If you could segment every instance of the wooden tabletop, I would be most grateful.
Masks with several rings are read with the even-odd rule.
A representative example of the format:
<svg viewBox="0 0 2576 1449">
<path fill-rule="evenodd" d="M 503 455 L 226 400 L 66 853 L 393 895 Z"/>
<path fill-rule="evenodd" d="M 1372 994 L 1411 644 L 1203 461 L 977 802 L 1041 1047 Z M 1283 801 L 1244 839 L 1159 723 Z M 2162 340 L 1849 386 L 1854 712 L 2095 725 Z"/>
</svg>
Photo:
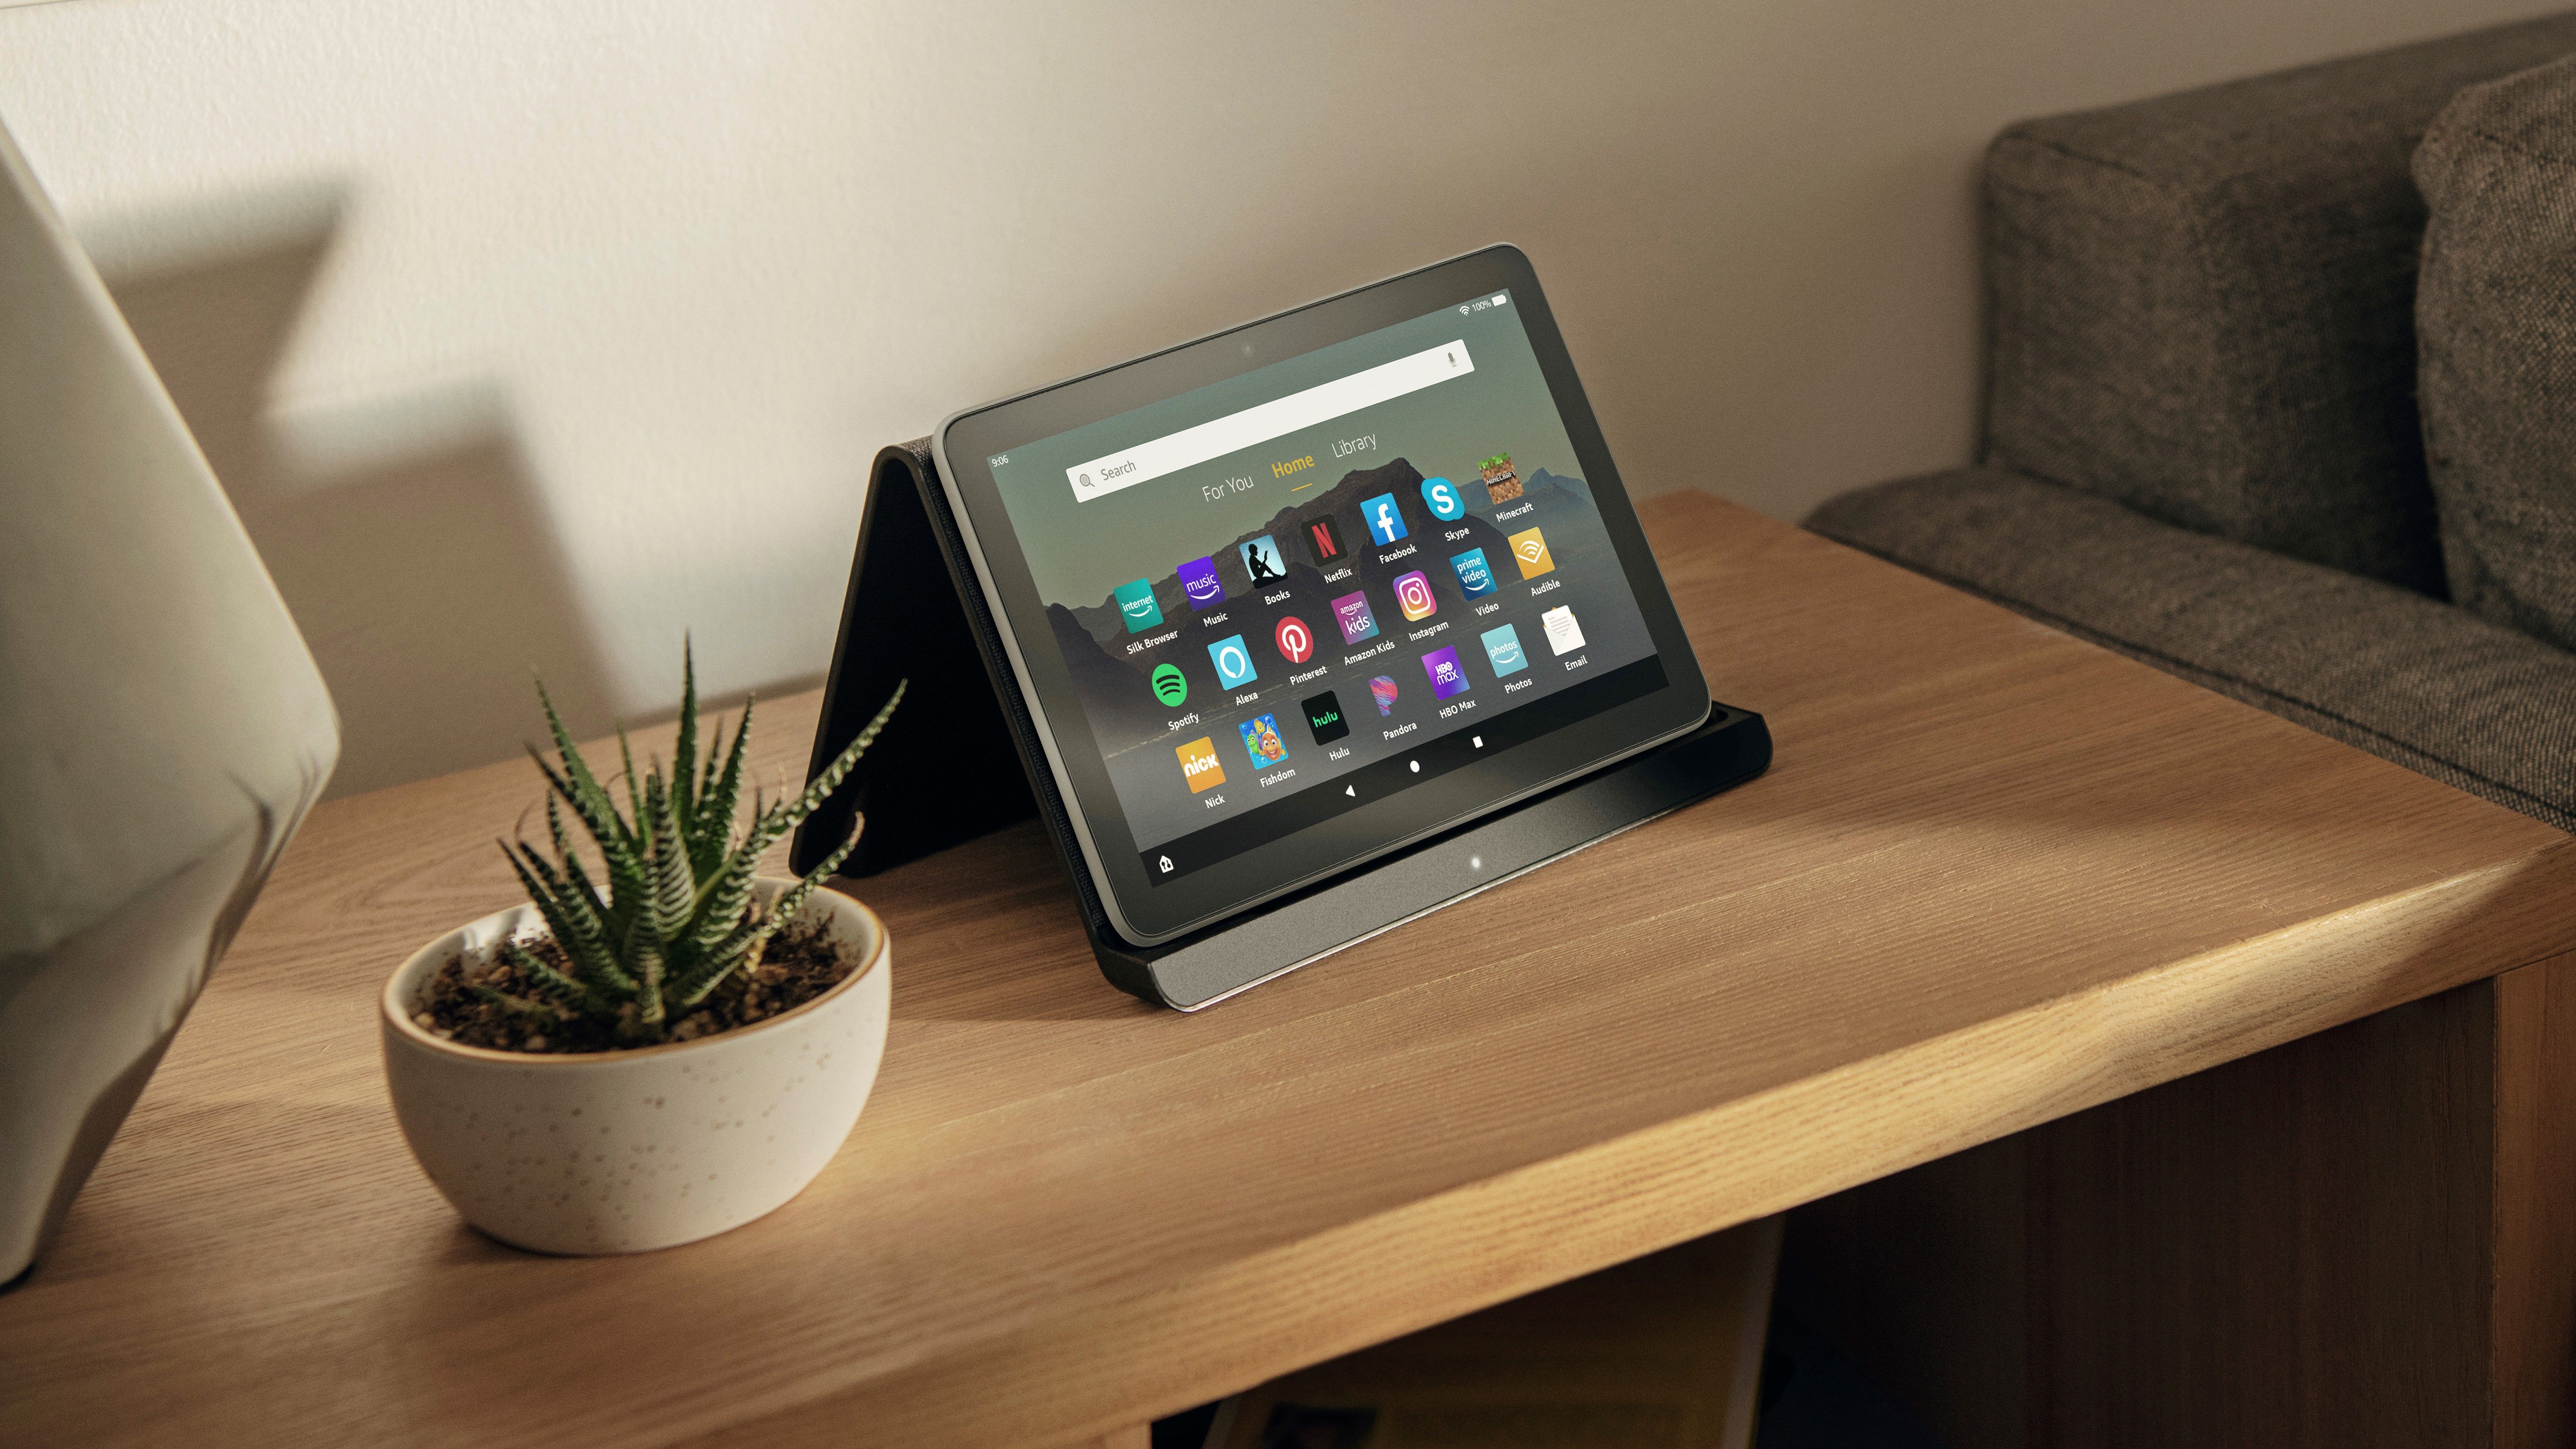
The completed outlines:
<svg viewBox="0 0 2576 1449">
<path fill-rule="evenodd" d="M 1108 987 L 1089 960 L 1059 865 L 1029 825 L 856 885 L 894 931 L 894 1027 L 877 1092 L 844 1150 L 806 1193 L 767 1219 L 699 1245 L 623 1259 L 541 1259 L 465 1229 L 412 1163 L 387 1106 L 372 1014 L 383 978 L 419 943 L 514 898 L 493 841 L 539 794 L 524 761 L 340 801 L 317 810 L 32 1281 L 0 1301 L 0 1436 L 20 1444 L 531 1445 L 1042 1444 L 1100 1433 L 2576 944 L 2576 853 L 2566 835 L 1842 547 L 1699 494 L 1648 503 L 1647 527 L 1719 695 L 1770 717 L 1778 758 L 1763 778 L 1192 1017 L 1147 1008 Z M 766 705 L 760 750 L 779 776 L 801 770 L 817 698 Z"/>
</svg>

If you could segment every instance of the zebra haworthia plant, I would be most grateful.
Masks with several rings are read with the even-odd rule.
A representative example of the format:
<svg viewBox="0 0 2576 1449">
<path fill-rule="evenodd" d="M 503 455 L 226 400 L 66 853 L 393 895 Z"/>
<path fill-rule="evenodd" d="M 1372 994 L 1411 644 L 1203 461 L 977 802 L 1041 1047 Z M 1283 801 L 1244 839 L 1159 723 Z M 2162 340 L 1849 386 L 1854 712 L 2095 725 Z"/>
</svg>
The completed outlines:
<svg viewBox="0 0 2576 1449">
<path fill-rule="evenodd" d="M 728 746 L 720 723 L 700 760 L 693 659 L 684 653 L 684 690 L 672 772 L 666 780 L 658 759 L 639 777 L 624 732 L 619 733 L 626 796 L 625 811 L 592 772 L 539 681 L 538 690 L 561 767 L 551 765 L 533 744 L 529 750 L 549 784 L 546 809 L 553 859 L 524 841 L 500 843 L 571 970 L 552 967 L 513 939 L 501 948 L 531 990 L 522 995 L 475 983 L 474 992 L 512 1012 L 547 1022 L 589 1017 L 610 1025 L 623 1044 L 648 1045 L 670 1039 L 673 1028 L 732 975 L 756 969 L 764 949 L 855 848 L 864 821 L 812 871 L 763 911 L 756 909 L 753 888 L 759 859 L 828 797 L 876 738 L 909 687 L 905 681 L 855 740 L 797 796 L 766 802 L 756 788 L 748 822 L 736 830 L 752 707 L 748 700 Z M 569 809 L 595 846 L 605 889 L 574 849 L 562 815 Z"/>
</svg>

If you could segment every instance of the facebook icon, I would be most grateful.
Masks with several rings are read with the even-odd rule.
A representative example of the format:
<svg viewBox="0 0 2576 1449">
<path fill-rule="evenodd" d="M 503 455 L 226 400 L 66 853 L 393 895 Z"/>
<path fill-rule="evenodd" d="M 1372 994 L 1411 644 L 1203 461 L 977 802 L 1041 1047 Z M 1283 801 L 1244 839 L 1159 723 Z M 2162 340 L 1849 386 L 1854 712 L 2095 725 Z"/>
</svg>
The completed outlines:
<svg viewBox="0 0 2576 1449">
<path fill-rule="evenodd" d="M 1407 533 L 1393 493 L 1377 496 L 1364 502 L 1361 507 L 1363 517 L 1374 543 L 1382 546 L 1405 537 Z"/>
</svg>

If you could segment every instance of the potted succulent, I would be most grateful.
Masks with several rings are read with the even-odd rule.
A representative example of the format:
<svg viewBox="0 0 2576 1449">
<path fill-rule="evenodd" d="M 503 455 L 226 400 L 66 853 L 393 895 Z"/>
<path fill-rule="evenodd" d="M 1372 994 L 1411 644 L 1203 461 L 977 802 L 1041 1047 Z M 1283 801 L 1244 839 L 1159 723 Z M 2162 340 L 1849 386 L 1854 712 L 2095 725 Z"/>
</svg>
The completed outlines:
<svg viewBox="0 0 2576 1449">
<path fill-rule="evenodd" d="M 638 1251 L 693 1241 L 753 1220 L 789 1200 L 820 1171 L 857 1121 L 881 1060 L 890 1006 L 890 948 L 884 925 L 860 903 L 821 887 L 856 843 L 858 830 L 801 881 L 757 876 L 758 860 L 836 789 L 902 700 L 903 685 L 852 744 L 798 795 L 741 808 L 750 704 L 726 745 L 720 724 L 700 759 L 693 660 L 687 660 L 675 758 L 667 778 L 656 760 L 639 776 L 621 731 L 624 806 L 592 771 L 539 683 L 557 762 L 530 746 L 545 781 L 550 853 L 523 840 L 502 843 L 529 901 L 446 933 L 395 971 L 381 997 L 381 1037 L 395 1114 L 421 1167 L 465 1219 L 491 1236 L 525 1248 L 573 1255 Z M 587 861 L 565 822 L 568 813 L 588 842 Z"/>
</svg>

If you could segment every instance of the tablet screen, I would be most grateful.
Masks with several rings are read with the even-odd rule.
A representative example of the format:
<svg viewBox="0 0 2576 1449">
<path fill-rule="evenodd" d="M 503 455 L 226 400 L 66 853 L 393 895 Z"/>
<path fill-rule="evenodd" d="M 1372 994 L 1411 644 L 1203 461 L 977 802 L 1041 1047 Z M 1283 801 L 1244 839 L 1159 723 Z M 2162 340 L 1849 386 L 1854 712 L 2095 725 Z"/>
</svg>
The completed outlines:
<svg viewBox="0 0 2576 1449">
<path fill-rule="evenodd" d="M 1278 844 L 1421 791 L 1673 684 L 1614 530 L 1626 501 L 1608 511 L 1540 362 L 1521 289 L 1502 286 L 1202 386 L 1007 447 L 979 459 L 1008 527 L 1025 593 L 1009 614 L 1018 652 L 1047 666 L 1033 675 L 1058 756 L 1075 753 L 1106 796 L 1084 801 L 1095 848 L 1132 861 L 1130 903 L 1188 889 L 1208 901 L 1210 877 L 1251 888 L 1281 883 L 1246 862 Z M 1335 834 L 1347 850 L 1365 850 L 1367 831 Z"/>
</svg>

